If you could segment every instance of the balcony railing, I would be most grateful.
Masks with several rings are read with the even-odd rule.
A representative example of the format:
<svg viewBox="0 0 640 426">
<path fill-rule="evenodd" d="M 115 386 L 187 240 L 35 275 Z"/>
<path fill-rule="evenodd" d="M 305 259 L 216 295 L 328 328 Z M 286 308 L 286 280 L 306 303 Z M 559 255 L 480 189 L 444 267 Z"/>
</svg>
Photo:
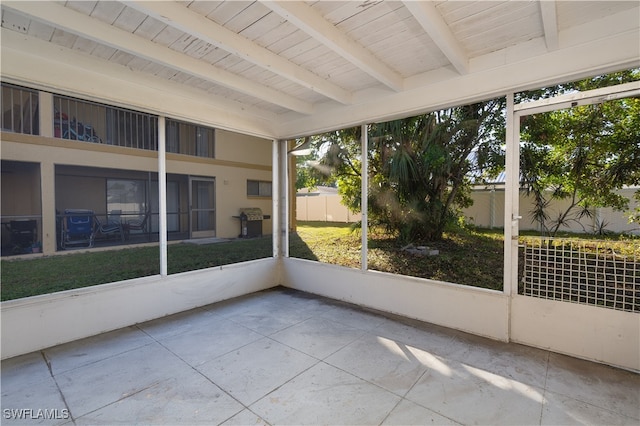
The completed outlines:
<svg viewBox="0 0 640 426">
<path fill-rule="evenodd" d="M 62 96 L 54 96 L 54 136 L 59 138 L 105 144 L 145 150 L 157 150 L 157 117 L 152 115 Z"/>
<path fill-rule="evenodd" d="M 54 105 L 53 136 L 57 138 L 112 145 L 130 148 L 157 151 L 158 145 L 158 118 L 154 115 L 55 94 L 53 98 Z M 39 135 L 38 98 L 38 91 L 2 83 L 2 106 L 3 110 L 1 127 L 3 131 L 35 135 Z M 172 119 L 166 119 L 167 152 L 206 158 L 215 158 L 215 129 Z"/>
<path fill-rule="evenodd" d="M 2 86 L 2 114 L 0 117 L 2 130 L 10 132 L 35 135 L 39 134 L 38 101 L 38 95 L 37 91 L 3 83 Z"/>
</svg>

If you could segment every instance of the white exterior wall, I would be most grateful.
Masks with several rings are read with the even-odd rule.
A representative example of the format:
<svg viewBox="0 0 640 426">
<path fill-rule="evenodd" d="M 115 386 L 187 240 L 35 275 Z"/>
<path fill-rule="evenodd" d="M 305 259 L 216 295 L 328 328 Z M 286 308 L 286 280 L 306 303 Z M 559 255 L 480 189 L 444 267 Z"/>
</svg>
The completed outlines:
<svg viewBox="0 0 640 426">
<path fill-rule="evenodd" d="M 520 343 L 624 368 L 640 372 L 640 314 L 579 304 L 516 295 L 513 300 L 511 314 L 511 340 Z"/>
<path fill-rule="evenodd" d="M 490 338 L 503 341 L 509 341 L 508 324 L 508 298 L 502 292 L 374 271 L 365 271 L 300 259 L 288 258 L 284 260 L 282 284 L 291 288 L 336 299 L 363 306 L 420 320 Z"/>
<path fill-rule="evenodd" d="M 276 284 L 277 264 L 273 258 L 259 260 L 171 275 L 164 278 L 153 276 L 2 302 L 0 306 L 2 355 L 4 359 L 124 327 L 272 287 Z"/>
</svg>

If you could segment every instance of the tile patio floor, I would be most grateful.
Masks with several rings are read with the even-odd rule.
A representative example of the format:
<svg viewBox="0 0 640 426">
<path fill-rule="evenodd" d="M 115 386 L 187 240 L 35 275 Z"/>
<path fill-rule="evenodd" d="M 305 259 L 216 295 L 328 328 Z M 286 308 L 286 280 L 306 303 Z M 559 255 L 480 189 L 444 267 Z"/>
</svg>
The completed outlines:
<svg viewBox="0 0 640 426">
<path fill-rule="evenodd" d="M 2 424 L 230 424 L 616 424 L 640 425 L 640 375 L 524 346 L 497 342 L 399 317 L 395 317 L 287 289 L 276 288 L 8 360 L 2 362 Z M 15 419 L 19 413 L 30 419 Z"/>
</svg>

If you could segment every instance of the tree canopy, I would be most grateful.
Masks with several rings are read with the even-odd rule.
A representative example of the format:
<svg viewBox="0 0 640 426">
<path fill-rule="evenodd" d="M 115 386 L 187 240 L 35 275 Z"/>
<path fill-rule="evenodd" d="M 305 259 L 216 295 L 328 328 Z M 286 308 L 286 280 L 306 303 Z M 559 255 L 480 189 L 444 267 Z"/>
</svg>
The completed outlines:
<svg viewBox="0 0 640 426">
<path fill-rule="evenodd" d="M 473 172 L 484 170 L 501 162 L 501 156 L 499 139 L 491 137 L 492 128 L 486 125 L 503 113 L 500 99 L 475 104 L 389 122 L 372 124 L 368 128 L 370 144 L 368 154 L 370 180 L 368 199 L 370 224 L 397 234 L 404 241 L 441 239 L 444 228 L 456 220 L 455 208 L 470 204 L 469 187 Z M 326 152 L 314 169 L 320 171 L 318 181 L 334 178 L 345 204 L 354 211 L 360 210 L 361 167 L 360 128 L 353 128 L 322 135 L 317 141 L 325 145 Z"/>
<path fill-rule="evenodd" d="M 627 98 L 529 116 L 523 120 L 521 128 L 521 170 L 524 189 L 534 196 L 536 203 L 531 215 L 540 225 L 543 232 L 554 236 L 561 227 L 579 224 L 580 218 L 593 216 L 593 207 L 611 207 L 618 210 L 628 209 L 629 200 L 616 192 L 623 186 L 640 186 L 640 98 Z M 608 85 L 640 79 L 638 69 L 596 77 L 523 95 L 533 97 L 577 90 L 583 91 Z M 552 211 L 549 207 L 554 199 L 567 200 L 566 207 Z M 595 230 L 579 229 L 585 231 L 604 232 L 606 223 L 598 223 Z"/>
</svg>

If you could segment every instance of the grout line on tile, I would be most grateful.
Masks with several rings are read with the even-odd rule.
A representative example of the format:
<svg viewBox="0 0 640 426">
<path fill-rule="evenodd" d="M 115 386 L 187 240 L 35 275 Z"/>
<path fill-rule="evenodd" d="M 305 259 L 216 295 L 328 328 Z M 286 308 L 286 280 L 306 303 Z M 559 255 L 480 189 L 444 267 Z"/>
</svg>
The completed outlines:
<svg viewBox="0 0 640 426">
<path fill-rule="evenodd" d="M 549 371 L 550 352 L 548 351 L 547 350 L 546 357 L 546 362 L 545 375 L 543 387 L 543 392 L 540 411 L 539 423 L 541 426 L 544 413 L 544 412 L 547 396 L 547 382 Z"/>
<path fill-rule="evenodd" d="M 55 374 L 51 371 L 53 375 L 62 375 L 78 369 L 87 367 L 110 359 L 130 352 L 136 350 L 143 348 L 152 344 L 156 343 L 155 339 L 154 341 L 138 346 L 130 348 L 121 352 L 114 353 L 106 357 L 94 360 L 85 364 L 79 365 L 59 372 Z M 45 349 L 43 352 L 47 350 Z"/>
<path fill-rule="evenodd" d="M 189 368 L 202 377 L 207 381 L 217 387 L 221 391 L 239 404 L 245 409 L 249 409 L 249 406 L 244 404 L 242 401 L 238 400 L 235 396 L 228 392 L 221 386 L 216 383 L 210 378 L 198 369 L 199 366 L 205 364 L 235 351 L 237 351 L 251 344 L 264 339 L 269 339 L 269 337 L 265 336 L 236 348 L 198 365 L 194 365 L 183 358 L 164 345 L 163 343 L 150 336 L 164 349 L 181 361 Z M 243 410 L 241 410 L 228 418 L 231 418 Z"/>
<path fill-rule="evenodd" d="M 418 378 L 401 399 L 408 401 L 417 405 L 425 409 L 438 415 L 446 418 L 450 420 L 456 424 L 463 424 L 448 415 L 439 412 L 417 401 L 412 400 L 405 397 L 411 392 L 411 391 L 420 381 L 424 375 L 428 373 L 431 369 L 427 367 Z"/>
<path fill-rule="evenodd" d="M 263 333 L 259 331 L 255 330 L 252 329 L 248 327 L 241 322 L 234 320 L 233 317 L 224 317 L 228 320 L 231 321 L 236 324 L 240 325 L 244 327 L 265 337 L 269 337 L 275 334 L 288 329 L 292 327 L 300 324 L 308 320 L 313 317 L 307 317 L 299 321 L 285 326 L 281 329 L 279 329 L 270 333 Z"/>
<path fill-rule="evenodd" d="M 243 405 L 243 409 L 242 409 L 236 413 L 219 423 L 218 425 L 223 425 L 231 419 L 242 412 L 242 411 L 246 410 L 250 412 L 258 418 L 262 420 L 266 425 L 270 426 L 273 424 L 271 423 L 270 423 L 261 416 L 249 408 Z"/>
<path fill-rule="evenodd" d="M 314 358 L 318 361 L 311 365 L 283 383 L 254 401 L 253 401 L 246 406 L 247 409 L 250 409 L 250 407 L 268 396 L 274 392 L 275 392 L 312 368 L 313 368 L 324 361 Z M 266 421 L 268 421 L 259 415 L 257 416 L 261 418 Z M 254 410 L 249 410 L 252 411 Z"/>
<path fill-rule="evenodd" d="M 159 380 L 148 385 L 134 392 L 125 395 L 119 398 L 104 405 L 82 414 L 77 418 L 81 418 L 96 412 L 131 397 L 147 390 L 154 387 L 159 384 L 166 381 L 170 380 L 170 377 L 165 379 Z M 75 424 L 75 418 L 74 421 Z"/>
<path fill-rule="evenodd" d="M 384 424 L 384 423 L 391 414 L 404 400 L 404 398 L 400 398 L 398 401 L 389 411 L 379 424 L 380 425 Z"/>
<path fill-rule="evenodd" d="M 47 366 L 50 375 L 55 384 L 59 394 L 62 400 L 72 422 L 75 423 L 75 418 L 66 399 L 64 394 L 57 381 L 53 373 L 50 360 L 46 354 L 43 349 L 40 353 L 43 359 Z"/>
</svg>

